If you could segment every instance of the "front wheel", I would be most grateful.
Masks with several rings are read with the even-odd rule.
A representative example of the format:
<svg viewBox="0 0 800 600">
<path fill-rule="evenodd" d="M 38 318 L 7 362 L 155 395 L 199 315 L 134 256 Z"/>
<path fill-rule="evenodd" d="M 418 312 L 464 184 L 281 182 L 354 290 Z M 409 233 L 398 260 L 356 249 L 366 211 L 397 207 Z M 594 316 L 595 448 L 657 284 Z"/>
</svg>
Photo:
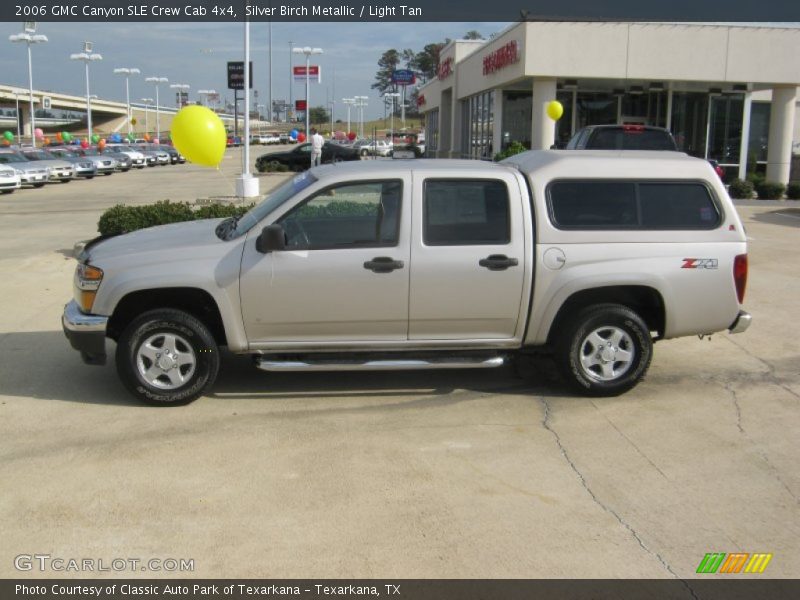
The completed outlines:
<svg viewBox="0 0 800 600">
<path fill-rule="evenodd" d="M 157 309 L 142 314 L 125 329 L 119 340 L 115 357 L 118 373 L 127 390 L 141 401 L 153 405 L 177 405 L 186 404 L 196 399 L 213 385 L 219 369 L 219 354 L 215 340 L 206 326 L 192 315 L 176 309 Z"/>
<path fill-rule="evenodd" d="M 588 307 L 577 313 L 555 345 L 555 357 L 561 371 L 570 386 L 588 396 L 615 396 L 630 390 L 644 377 L 651 362 L 653 345 L 648 327 L 637 313 L 627 307 L 616 304 L 601 304 Z"/>
</svg>

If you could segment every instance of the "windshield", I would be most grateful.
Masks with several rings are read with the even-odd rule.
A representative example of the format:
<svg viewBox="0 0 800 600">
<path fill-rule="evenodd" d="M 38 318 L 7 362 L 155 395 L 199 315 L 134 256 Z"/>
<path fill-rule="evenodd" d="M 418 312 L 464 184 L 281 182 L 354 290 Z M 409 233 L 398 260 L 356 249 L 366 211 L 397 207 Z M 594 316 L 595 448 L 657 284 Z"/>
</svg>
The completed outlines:
<svg viewBox="0 0 800 600">
<path fill-rule="evenodd" d="M 65 150 L 50 150 L 50 153 L 55 156 L 60 157 L 77 157 L 78 155 L 72 152 Z"/>
<path fill-rule="evenodd" d="M 99 156 L 100 154 L 96 149 L 90 148 L 82 151 L 83 155 L 86 156 Z"/>
<path fill-rule="evenodd" d="M 231 232 L 229 239 L 235 238 L 245 234 L 260 221 L 285 202 L 294 196 L 307 188 L 318 180 L 308 172 L 305 172 L 292 178 L 266 196 L 262 201 L 241 217 L 237 225 L 236 229 Z"/>
<path fill-rule="evenodd" d="M 42 150 L 24 150 L 24 156 L 30 160 L 48 160 L 51 158 L 47 153 Z"/>
<path fill-rule="evenodd" d="M 29 162 L 25 157 L 19 154 L 15 153 L 2 153 L 0 156 L 0 164 L 15 163 Z"/>
</svg>

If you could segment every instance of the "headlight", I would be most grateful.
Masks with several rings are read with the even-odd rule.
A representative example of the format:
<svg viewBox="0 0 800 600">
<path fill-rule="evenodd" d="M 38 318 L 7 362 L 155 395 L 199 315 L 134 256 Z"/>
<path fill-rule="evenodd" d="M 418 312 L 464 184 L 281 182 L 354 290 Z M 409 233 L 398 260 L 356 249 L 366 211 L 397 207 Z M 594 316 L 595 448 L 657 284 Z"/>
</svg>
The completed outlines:
<svg viewBox="0 0 800 600">
<path fill-rule="evenodd" d="M 16 169 L 13 170 L 15 171 L 17 175 L 22 176 L 26 173 L 25 172 L 19 169 L 14 168 Z"/>
<path fill-rule="evenodd" d="M 74 282 L 76 290 L 76 299 L 82 311 L 87 313 L 91 312 L 97 291 L 103 279 L 103 271 L 96 267 L 80 263 L 76 269 Z"/>
<path fill-rule="evenodd" d="M 92 168 L 93 164 L 89 162 L 85 162 L 83 163 L 79 163 L 80 168 L 84 168 L 88 169 Z"/>
</svg>

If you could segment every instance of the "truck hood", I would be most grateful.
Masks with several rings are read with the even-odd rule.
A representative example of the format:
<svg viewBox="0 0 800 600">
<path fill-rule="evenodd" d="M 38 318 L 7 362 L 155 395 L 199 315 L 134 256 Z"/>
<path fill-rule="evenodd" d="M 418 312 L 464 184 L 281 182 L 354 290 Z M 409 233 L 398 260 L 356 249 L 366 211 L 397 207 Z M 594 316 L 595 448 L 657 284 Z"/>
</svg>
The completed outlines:
<svg viewBox="0 0 800 600">
<path fill-rule="evenodd" d="M 148 228 L 90 243 L 80 260 L 88 259 L 94 264 L 100 264 L 105 260 L 126 256 L 132 261 L 145 254 L 160 256 L 165 260 L 178 259 L 206 253 L 205 250 L 226 244 L 215 235 L 215 228 L 224 219 L 208 219 L 204 220 L 176 223 Z"/>
</svg>

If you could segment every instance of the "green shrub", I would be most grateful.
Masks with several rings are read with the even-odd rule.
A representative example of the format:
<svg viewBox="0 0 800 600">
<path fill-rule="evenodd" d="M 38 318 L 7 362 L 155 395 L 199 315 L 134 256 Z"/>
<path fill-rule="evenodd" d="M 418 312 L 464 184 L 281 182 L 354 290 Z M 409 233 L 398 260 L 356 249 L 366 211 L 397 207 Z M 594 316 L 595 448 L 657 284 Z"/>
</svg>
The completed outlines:
<svg viewBox="0 0 800 600">
<path fill-rule="evenodd" d="M 274 161 L 260 160 L 256 162 L 256 167 L 259 172 L 289 172 L 289 168 L 287 165 Z"/>
<path fill-rule="evenodd" d="M 752 182 L 739 179 L 735 179 L 730 182 L 728 190 L 730 197 L 736 199 L 751 199 L 754 190 L 754 186 Z"/>
<path fill-rule="evenodd" d="M 786 189 L 786 195 L 788 199 L 795 200 L 800 200 L 800 181 L 794 181 L 789 183 Z"/>
<path fill-rule="evenodd" d="M 118 235 L 150 227 L 172 223 L 213 218 L 223 218 L 233 216 L 241 216 L 254 205 L 244 206 L 222 205 L 216 204 L 204 206 L 195 211 L 189 203 L 173 203 L 167 200 L 144 206 L 133 206 L 117 205 L 109 209 L 102 214 L 98 222 L 98 230 L 101 235 L 106 236 Z"/>
<path fill-rule="evenodd" d="M 493 161 L 497 162 L 514 155 L 527 151 L 527 149 L 521 142 L 514 141 L 504 150 L 496 154 Z"/>
<path fill-rule="evenodd" d="M 751 182 L 755 186 L 765 181 L 765 176 L 760 173 L 752 172 L 747 174 L 747 181 Z"/>
<path fill-rule="evenodd" d="M 758 198 L 762 200 L 777 200 L 782 198 L 786 188 L 784 184 L 776 182 L 763 181 L 755 184 L 755 190 L 758 195 Z"/>
</svg>

